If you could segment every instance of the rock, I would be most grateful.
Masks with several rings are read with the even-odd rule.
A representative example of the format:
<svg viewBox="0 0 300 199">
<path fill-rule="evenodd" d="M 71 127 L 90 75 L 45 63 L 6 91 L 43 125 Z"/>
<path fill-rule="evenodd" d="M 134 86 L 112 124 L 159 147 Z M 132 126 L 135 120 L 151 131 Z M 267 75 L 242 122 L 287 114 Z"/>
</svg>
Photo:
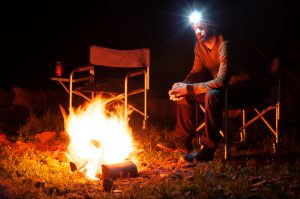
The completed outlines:
<svg viewBox="0 0 300 199">
<path fill-rule="evenodd" d="M 32 94 L 28 91 L 22 88 L 18 87 L 14 87 L 12 88 L 13 96 L 14 96 L 11 103 L 13 105 L 20 106 L 29 110 L 32 109 L 33 105 L 32 104 Z"/>
<path fill-rule="evenodd" d="M 62 131 L 59 133 L 59 137 L 65 140 L 69 140 L 70 139 L 68 133 L 66 131 Z"/>
<path fill-rule="evenodd" d="M 59 152 L 57 155 L 56 159 L 60 161 L 61 162 L 67 162 L 65 163 L 69 162 L 69 160 L 67 156 L 64 152 Z"/>
<path fill-rule="evenodd" d="M 68 148 L 68 142 L 65 142 L 61 140 L 50 140 L 52 141 L 48 143 L 49 145 L 48 150 L 51 151 L 58 151 L 56 150 L 62 151 L 66 151 Z"/>
<path fill-rule="evenodd" d="M 7 139 L 7 137 L 4 133 L 0 133 L 0 144 L 9 144 L 10 143 Z"/>
<path fill-rule="evenodd" d="M 33 144 L 35 145 L 35 146 L 37 150 L 42 151 L 48 151 L 49 147 L 48 143 L 44 143 L 38 142 Z"/>
<path fill-rule="evenodd" d="M 7 140 L 6 139 L 6 135 L 2 133 L 0 133 L 0 142 Z"/>
<path fill-rule="evenodd" d="M 14 143 L 14 152 L 19 153 L 21 153 L 31 149 L 35 149 L 36 147 L 33 143 L 29 142 L 26 143 L 21 141 L 18 141 Z"/>
<path fill-rule="evenodd" d="M 38 134 L 37 134 L 33 137 L 37 139 L 42 143 L 45 143 L 50 140 L 54 138 L 56 136 L 56 132 L 43 132 Z"/>
</svg>

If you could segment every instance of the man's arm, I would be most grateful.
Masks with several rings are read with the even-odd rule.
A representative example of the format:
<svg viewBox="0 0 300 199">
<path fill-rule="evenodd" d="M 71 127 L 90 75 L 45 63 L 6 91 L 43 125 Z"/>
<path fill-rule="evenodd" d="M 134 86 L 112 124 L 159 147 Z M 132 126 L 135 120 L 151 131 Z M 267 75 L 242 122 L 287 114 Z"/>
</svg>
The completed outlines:
<svg viewBox="0 0 300 199">
<path fill-rule="evenodd" d="M 181 100 L 182 98 L 190 93 L 198 94 L 205 93 L 210 90 L 212 89 L 216 89 L 224 87 L 229 82 L 230 78 L 230 74 L 228 69 L 228 65 L 232 63 L 228 63 L 228 47 L 227 42 L 225 42 L 220 46 L 219 51 L 219 57 L 220 63 L 219 70 L 216 77 L 212 80 L 204 82 L 199 83 L 179 82 L 174 84 L 172 88 L 169 92 L 170 98 L 171 100 L 176 101 Z"/>
<path fill-rule="evenodd" d="M 212 80 L 205 82 L 198 83 L 194 83 L 192 86 L 195 94 L 206 93 L 208 90 L 221 88 L 225 86 L 229 81 L 230 77 L 228 67 L 228 50 L 228 46 L 227 42 L 225 42 L 220 46 L 219 51 L 219 56 L 220 64 L 218 72 L 216 78 L 215 78 Z"/>
</svg>

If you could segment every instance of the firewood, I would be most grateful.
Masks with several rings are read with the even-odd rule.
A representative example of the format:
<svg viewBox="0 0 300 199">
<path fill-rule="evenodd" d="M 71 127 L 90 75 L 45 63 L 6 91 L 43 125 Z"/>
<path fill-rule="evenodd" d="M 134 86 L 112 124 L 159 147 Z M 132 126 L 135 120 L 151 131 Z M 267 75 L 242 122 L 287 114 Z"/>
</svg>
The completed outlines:
<svg viewBox="0 0 300 199">
<path fill-rule="evenodd" d="M 114 178 L 123 177 L 137 177 L 138 175 L 138 173 L 136 165 L 131 161 L 125 161 L 125 162 L 113 164 L 102 164 L 102 179 L 109 178 L 116 179 Z"/>
<path fill-rule="evenodd" d="M 72 172 L 77 171 L 75 170 L 79 170 L 83 168 L 87 165 L 88 161 L 86 160 L 81 160 L 79 161 L 80 160 L 76 161 L 70 162 L 70 168 Z"/>
</svg>

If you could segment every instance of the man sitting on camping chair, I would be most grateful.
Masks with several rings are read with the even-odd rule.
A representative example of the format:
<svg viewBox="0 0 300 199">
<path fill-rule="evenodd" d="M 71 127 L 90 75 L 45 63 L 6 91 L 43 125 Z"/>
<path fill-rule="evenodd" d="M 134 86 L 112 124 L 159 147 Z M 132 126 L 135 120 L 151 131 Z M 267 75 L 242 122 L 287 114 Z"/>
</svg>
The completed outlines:
<svg viewBox="0 0 300 199">
<path fill-rule="evenodd" d="M 157 146 L 164 149 L 179 151 L 185 152 L 184 159 L 188 161 L 198 160 L 199 161 L 208 161 L 214 159 L 214 153 L 218 145 L 220 138 L 219 132 L 222 124 L 222 117 L 224 106 L 224 98 L 225 90 L 228 86 L 237 85 L 234 93 L 231 93 L 230 98 L 234 99 L 234 103 L 238 103 L 247 104 L 256 103 L 267 94 L 268 89 L 266 85 L 262 82 L 266 75 L 266 65 L 264 61 L 264 57 L 254 48 L 250 44 L 241 42 L 234 42 L 226 40 L 218 30 L 217 25 L 202 21 L 194 24 L 192 28 L 195 32 L 197 39 L 194 51 L 194 64 L 192 69 L 183 82 L 179 82 L 175 83 L 169 93 L 170 99 L 177 102 L 176 142 L 161 141 Z M 192 139 L 196 136 L 195 111 L 195 102 L 205 104 L 205 113 L 204 117 L 205 125 L 204 132 L 201 136 L 201 146 L 196 152 L 192 152 Z"/>
</svg>

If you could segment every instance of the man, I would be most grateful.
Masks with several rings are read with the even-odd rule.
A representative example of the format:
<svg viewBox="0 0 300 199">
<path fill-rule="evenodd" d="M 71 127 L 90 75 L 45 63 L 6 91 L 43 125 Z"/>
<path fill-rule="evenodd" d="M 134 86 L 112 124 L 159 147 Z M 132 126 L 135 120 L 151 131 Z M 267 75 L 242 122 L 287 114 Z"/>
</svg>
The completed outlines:
<svg viewBox="0 0 300 199">
<path fill-rule="evenodd" d="M 158 147 L 171 150 L 180 150 L 185 152 L 184 157 L 186 161 L 192 161 L 195 159 L 199 161 L 208 161 L 214 159 L 214 154 L 220 139 L 219 131 L 222 124 L 222 117 L 224 105 L 224 94 L 225 88 L 233 84 L 240 83 L 241 85 L 237 93 L 242 92 L 242 97 L 237 94 L 232 98 L 242 98 L 241 101 L 235 99 L 236 103 L 251 103 L 257 100 L 257 96 L 264 94 L 264 88 L 260 84 L 260 80 L 264 77 L 265 73 L 261 56 L 258 51 L 249 45 L 241 42 L 236 43 L 225 40 L 223 35 L 219 33 L 215 25 L 202 22 L 192 25 L 197 39 L 194 51 L 194 63 L 192 69 L 183 82 L 178 82 L 174 84 L 169 92 L 170 99 L 177 102 L 177 116 L 175 140 L 175 144 L 164 142 L 159 143 Z M 195 115 L 195 102 L 205 104 L 205 113 L 204 117 L 205 125 L 204 132 L 201 136 L 201 147 L 196 152 L 188 153 L 192 151 L 192 140 L 195 136 L 196 132 Z M 255 87 L 251 86 L 253 92 L 249 91 L 247 86 L 242 86 L 250 84 L 255 85 Z"/>
</svg>

